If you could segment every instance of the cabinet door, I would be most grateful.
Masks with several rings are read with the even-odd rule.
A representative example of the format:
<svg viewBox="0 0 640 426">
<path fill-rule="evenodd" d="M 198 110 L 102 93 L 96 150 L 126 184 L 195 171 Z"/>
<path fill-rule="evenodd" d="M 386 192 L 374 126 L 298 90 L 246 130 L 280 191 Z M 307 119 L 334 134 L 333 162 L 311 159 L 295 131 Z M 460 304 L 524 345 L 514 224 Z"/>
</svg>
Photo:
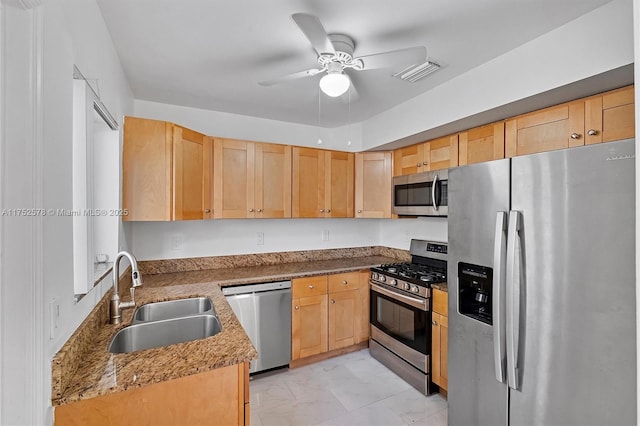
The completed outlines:
<svg viewBox="0 0 640 426">
<path fill-rule="evenodd" d="M 423 144 L 423 155 L 422 159 L 423 169 L 419 171 L 432 171 L 451 168 L 458 165 L 458 135 L 456 134 L 432 140 L 431 140 Z"/>
<path fill-rule="evenodd" d="M 124 130 L 123 159 L 123 208 L 128 210 L 128 215 L 123 217 L 123 221 L 172 221 L 173 205 L 171 185 L 172 181 L 172 157 L 173 125 L 168 122 L 130 117 L 125 117 Z"/>
<path fill-rule="evenodd" d="M 254 217 L 254 166 L 255 144 L 251 142 L 227 139 L 221 139 L 214 142 L 214 217 L 219 218 L 241 218 Z"/>
<path fill-rule="evenodd" d="M 479 127 L 463 132 L 459 134 L 459 166 L 501 159 L 505 157 L 505 138 L 504 131 L 505 127 L 504 122 L 500 122 Z"/>
<path fill-rule="evenodd" d="M 433 312 L 432 315 L 432 381 L 441 388 L 447 390 L 447 371 L 448 367 L 447 363 L 448 351 L 448 318 L 437 313 Z"/>
<path fill-rule="evenodd" d="M 398 149 L 393 151 L 393 176 L 399 176 L 426 171 L 427 164 L 423 164 L 424 151 L 424 144 L 421 143 Z"/>
<path fill-rule="evenodd" d="M 201 134 L 179 126 L 173 126 L 173 220 L 181 220 L 204 219 L 204 206 L 205 190 L 211 190 L 207 181 L 205 186 L 205 180 L 209 175 L 205 176 L 205 153 L 206 149 L 205 136 Z"/>
<path fill-rule="evenodd" d="M 261 143 L 255 143 L 255 192 L 254 201 L 255 217 L 268 218 L 291 218 L 291 146 Z"/>
<path fill-rule="evenodd" d="M 356 344 L 360 329 L 360 313 L 359 290 L 352 290 L 333 293 L 329 294 L 329 326 L 328 344 L 329 350 L 338 349 Z"/>
<path fill-rule="evenodd" d="M 335 217 L 342 218 L 353 217 L 354 207 L 354 153 L 331 151 L 325 151 L 325 204 L 324 208 L 325 217 Z"/>
<path fill-rule="evenodd" d="M 635 136 L 634 103 L 634 86 L 630 86 L 624 88 L 605 93 L 588 99 L 585 102 L 585 144 L 591 144 L 631 138 Z"/>
<path fill-rule="evenodd" d="M 293 161 L 292 170 L 292 216 L 305 218 L 324 217 L 325 177 L 325 151 L 309 148 L 293 147 L 292 152 Z"/>
<path fill-rule="evenodd" d="M 391 187 L 392 181 L 392 157 L 391 152 L 364 152 L 355 154 L 355 218 L 391 218 L 392 189 Z"/>
<path fill-rule="evenodd" d="M 328 319 L 327 304 L 327 294 L 317 296 L 305 297 L 292 299 L 292 360 L 298 359 L 328 351 L 327 317 Z"/>
<path fill-rule="evenodd" d="M 584 145 L 584 101 L 581 100 L 556 106 L 507 120 L 505 130 L 505 151 L 506 157 L 510 157 L 548 151 Z"/>
</svg>

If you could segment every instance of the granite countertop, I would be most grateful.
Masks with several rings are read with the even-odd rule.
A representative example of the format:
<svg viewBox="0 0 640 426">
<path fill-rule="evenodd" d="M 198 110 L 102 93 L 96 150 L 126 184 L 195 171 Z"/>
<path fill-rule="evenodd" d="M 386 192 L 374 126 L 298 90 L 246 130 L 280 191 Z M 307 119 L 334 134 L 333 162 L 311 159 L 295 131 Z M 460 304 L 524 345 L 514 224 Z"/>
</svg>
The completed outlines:
<svg viewBox="0 0 640 426">
<path fill-rule="evenodd" d="M 107 347 L 114 333 L 132 323 L 133 309 L 123 310 L 123 322 L 117 325 L 99 323 L 92 333 L 85 333 L 83 344 L 88 347 L 72 377 L 64 377 L 64 362 L 54 360 L 52 372 L 53 378 L 52 401 L 55 406 L 178 378 L 256 359 L 258 355 L 222 293 L 221 287 L 227 286 L 284 280 L 292 278 L 360 270 L 398 260 L 384 256 L 366 256 L 360 257 L 268 265 L 143 275 L 143 286 L 136 289 L 137 306 L 152 302 L 203 296 L 211 298 L 222 326 L 222 332 L 209 338 L 125 354 L 113 354 L 108 352 Z M 65 344 L 59 354 L 76 350 Z M 104 311 L 104 307 L 97 307 L 94 311 Z"/>
<path fill-rule="evenodd" d="M 437 289 L 444 292 L 448 292 L 448 283 L 446 282 L 443 283 L 431 284 L 431 288 Z"/>
</svg>

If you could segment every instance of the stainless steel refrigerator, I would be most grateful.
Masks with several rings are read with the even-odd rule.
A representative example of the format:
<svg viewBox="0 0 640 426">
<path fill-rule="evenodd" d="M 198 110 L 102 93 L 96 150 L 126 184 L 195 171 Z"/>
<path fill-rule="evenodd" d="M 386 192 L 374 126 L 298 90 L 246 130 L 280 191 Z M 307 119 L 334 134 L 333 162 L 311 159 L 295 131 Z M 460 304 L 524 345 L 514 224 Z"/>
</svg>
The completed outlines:
<svg viewBox="0 0 640 426">
<path fill-rule="evenodd" d="M 449 301 L 449 424 L 454 426 L 553 425 L 636 425 L 635 220 L 634 140 L 627 140 L 488 162 L 451 169 L 449 175 L 449 254 L 448 269 Z"/>
</svg>

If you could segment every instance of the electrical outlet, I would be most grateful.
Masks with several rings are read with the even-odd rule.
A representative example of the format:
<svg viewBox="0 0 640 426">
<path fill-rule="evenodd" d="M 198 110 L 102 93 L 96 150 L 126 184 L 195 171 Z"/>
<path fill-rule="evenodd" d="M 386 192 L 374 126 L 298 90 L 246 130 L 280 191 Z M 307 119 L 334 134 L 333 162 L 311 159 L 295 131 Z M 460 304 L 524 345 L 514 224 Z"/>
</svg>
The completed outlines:
<svg viewBox="0 0 640 426">
<path fill-rule="evenodd" d="M 329 241 L 329 230 L 323 230 L 322 233 L 322 241 Z"/>
<path fill-rule="evenodd" d="M 60 304 L 57 298 L 53 298 L 49 303 L 50 325 L 50 339 L 54 339 L 56 331 L 59 327 L 60 311 Z"/>
<path fill-rule="evenodd" d="M 178 251 L 178 250 L 182 250 L 183 246 L 183 235 L 181 234 L 176 234 L 171 237 L 171 250 Z"/>
<path fill-rule="evenodd" d="M 257 245 L 264 245 L 264 233 L 262 232 L 257 232 Z"/>
</svg>

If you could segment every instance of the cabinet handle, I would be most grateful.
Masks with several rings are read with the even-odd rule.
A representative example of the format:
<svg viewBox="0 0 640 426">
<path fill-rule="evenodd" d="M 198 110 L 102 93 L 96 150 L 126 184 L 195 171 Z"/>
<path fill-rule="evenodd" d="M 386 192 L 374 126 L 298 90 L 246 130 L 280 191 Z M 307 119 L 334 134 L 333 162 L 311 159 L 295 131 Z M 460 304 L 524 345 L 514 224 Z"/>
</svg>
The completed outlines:
<svg viewBox="0 0 640 426">
<path fill-rule="evenodd" d="M 324 213 L 324 209 L 320 209 L 320 213 Z"/>
<path fill-rule="evenodd" d="M 260 213 L 262 212 L 262 209 L 258 209 L 257 212 Z"/>
<path fill-rule="evenodd" d="M 422 164 L 418 162 L 417 165 L 417 167 L 421 167 L 422 165 Z"/>
<path fill-rule="evenodd" d="M 578 133 L 573 133 L 569 136 L 573 139 L 579 139 L 582 135 Z"/>
<path fill-rule="evenodd" d="M 343 280 L 342 284 L 345 285 L 349 284 L 348 283 L 348 281 L 347 280 Z"/>
<path fill-rule="evenodd" d="M 329 209 L 326 210 L 327 213 L 331 213 L 331 210 Z"/>
<path fill-rule="evenodd" d="M 358 210 L 357 213 L 362 213 L 362 210 Z"/>
<path fill-rule="evenodd" d="M 587 130 L 589 131 L 587 132 L 589 136 L 594 136 L 598 134 L 598 131 L 593 129 L 589 129 L 591 130 Z"/>
<path fill-rule="evenodd" d="M 427 164 L 428 166 L 428 162 L 424 161 L 426 162 L 421 163 L 426 166 Z"/>
<path fill-rule="evenodd" d="M 295 310 L 299 310 L 299 306 L 297 304 L 295 307 Z"/>
<path fill-rule="evenodd" d="M 309 289 L 313 289 L 314 287 L 314 285 L 309 285 L 308 287 Z"/>
<path fill-rule="evenodd" d="M 335 304 L 336 303 L 334 299 L 332 299 L 331 302 L 333 304 Z"/>
<path fill-rule="evenodd" d="M 211 213 L 211 209 L 205 209 L 204 212 L 207 213 Z"/>
<path fill-rule="evenodd" d="M 254 212 L 254 210 L 255 209 L 251 208 L 250 207 L 249 212 Z"/>
<path fill-rule="evenodd" d="M 434 319 L 432 322 L 432 325 L 437 326 L 438 324 Z"/>
</svg>

